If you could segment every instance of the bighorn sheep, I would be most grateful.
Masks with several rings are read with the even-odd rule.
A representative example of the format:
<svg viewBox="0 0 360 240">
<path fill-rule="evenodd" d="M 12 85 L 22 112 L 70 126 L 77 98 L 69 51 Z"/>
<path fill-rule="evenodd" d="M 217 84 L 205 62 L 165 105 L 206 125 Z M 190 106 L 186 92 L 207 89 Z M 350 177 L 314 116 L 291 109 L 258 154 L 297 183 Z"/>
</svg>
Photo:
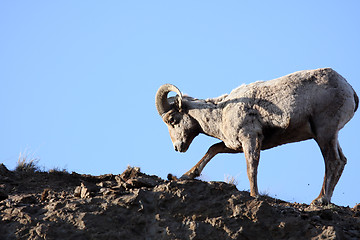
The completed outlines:
<svg viewBox="0 0 360 240">
<path fill-rule="evenodd" d="M 257 170 L 261 150 L 272 148 L 283 144 L 311 139 L 315 140 L 319 146 L 325 161 L 325 175 L 323 184 L 320 194 L 312 203 L 317 204 L 329 204 L 334 190 L 347 161 L 340 147 L 338 140 L 338 132 L 353 116 L 357 109 L 359 100 L 354 90 L 340 74 L 330 68 L 300 71 L 269 81 L 260 81 L 236 88 L 230 94 L 211 99 L 202 100 L 182 95 L 179 89 L 173 85 L 169 84 L 161 85 L 156 94 L 156 107 L 159 114 L 168 127 L 175 151 L 186 152 L 193 139 L 200 133 L 220 139 L 222 142 L 212 145 L 204 156 L 196 165 L 183 175 L 180 179 L 192 179 L 199 176 L 206 164 L 218 153 L 239 153 L 244 152 L 247 165 L 247 173 L 250 183 L 250 194 L 254 197 L 258 196 L 257 177 Z M 170 91 L 177 93 L 176 97 L 167 98 Z"/>
</svg>

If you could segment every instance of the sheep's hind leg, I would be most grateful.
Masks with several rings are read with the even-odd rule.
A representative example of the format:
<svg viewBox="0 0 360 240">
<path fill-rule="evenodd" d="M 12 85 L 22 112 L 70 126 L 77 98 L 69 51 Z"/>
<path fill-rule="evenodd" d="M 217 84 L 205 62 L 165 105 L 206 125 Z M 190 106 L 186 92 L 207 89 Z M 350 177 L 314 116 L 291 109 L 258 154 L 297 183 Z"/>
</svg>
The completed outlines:
<svg viewBox="0 0 360 240">
<path fill-rule="evenodd" d="M 223 141 L 219 143 L 215 144 L 210 147 L 207 152 L 204 156 L 196 165 L 183 175 L 180 179 L 193 179 L 199 176 L 206 165 L 213 157 L 219 153 L 238 153 L 242 151 L 237 151 L 226 147 Z"/>
<path fill-rule="evenodd" d="M 329 204 L 335 187 L 337 183 L 340 178 L 344 168 L 347 161 L 339 145 L 337 138 L 337 134 L 327 141 L 317 140 L 319 146 L 323 155 L 325 163 L 325 173 L 323 185 L 320 193 L 318 197 L 314 200 L 313 200 L 312 204 L 318 204 L 322 205 L 325 204 Z"/>
</svg>

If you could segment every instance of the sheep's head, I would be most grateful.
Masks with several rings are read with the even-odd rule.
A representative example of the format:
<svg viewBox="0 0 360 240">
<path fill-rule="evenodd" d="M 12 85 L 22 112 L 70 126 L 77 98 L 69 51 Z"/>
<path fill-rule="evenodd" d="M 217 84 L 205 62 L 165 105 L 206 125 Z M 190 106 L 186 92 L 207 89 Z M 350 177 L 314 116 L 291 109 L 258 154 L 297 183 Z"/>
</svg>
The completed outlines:
<svg viewBox="0 0 360 240">
<path fill-rule="evenodd" d="M 169 84 L 166 84 L 161 86 L 157 92 L 156 97 L 156 107 L 159 114 L 168 127 L 171 139 L 175 150 L 181 152 L 186 152 L 190 145 L 192 141 L 199 133 L 200 128 L 198 122 L 192 117 L 187 113 L 186 104 L 179 89 L 173 85 Z M 168 99 L 167 94 L 172 91 L 177 93 L 176 97 L 173 97 Z"/>
</svg>

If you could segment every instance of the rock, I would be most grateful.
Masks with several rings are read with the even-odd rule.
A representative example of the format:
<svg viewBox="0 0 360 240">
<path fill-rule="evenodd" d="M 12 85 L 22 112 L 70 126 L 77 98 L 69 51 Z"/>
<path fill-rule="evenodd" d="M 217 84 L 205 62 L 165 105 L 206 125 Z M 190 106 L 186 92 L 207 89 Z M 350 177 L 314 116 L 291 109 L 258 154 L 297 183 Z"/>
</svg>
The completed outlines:
<svg viewBox="0 0 360 240">
<path fill-rule="evenodd" d="M 17 195 L 12 198 L 13 201 L 17 203 L 26 204 L 34 204 L 38 202 L 37 198 L 34 195 L 30 194 L 25 194 L 23 195 Z"/>
<path fill-rule="evenodd" d="M 354 215 L 352 216 L 356 217 L 360 217 L 360 204 L 356 204 L 358 205 L 354 206 L 353 211 L 354 211 Z"/>
<path fill-rule="evenodd" d="M 326 220 L 330 221 L 333 220 L 333 212 L 331 210 L 327 209 L 325 210 L 324 210 L 319 214 L 320 218 Z"/>
<path fill-rule="evenodd" d="M 49 193 L 51 189 L 47 188 L 45 189 L 44 189 L 41 195 L 41 201 L 46 201 L 49 195 Z"/>
<path fill-rule="evenodd" d="M 10 175 L 13 173 L 7 169 L 5 165 L 1 163 L 0 166 L 0 176 L 5 176 L 5 177 Z"/>
<path fill-rule="evenodd" d="M 118 184 L 122 184 L 125 183 L 124 178 L 123 180 L 121 176 L 115 176 L 115 179 Z"/>
<path fill-rule="evenodd" d="M 240 191 L 233 185 L 220 182 L 207 182 L 195 180 L 167 181 L 142 173 L 139 168 L 129 168 L 119 175 L 108 174 L 100 176 L 74 174 L 50 174 L 38 172 L 23 178 L 15 178 L 10 182 L 6 182 L 1 189 L 8 197 L 0 202 L 0 238 L 5 240 L 10 239 L 209 239 L 360 239 L 360 205 L 350 208 L 335 206 L 315 207 L 304 204 L 290 203 L 268 197 L 252 198 L 248 192 Z"/>
<path fill-rule="evenodd" d="M 140 172 L 140 168 L 138 167 L 128 167 L 120 176 L 120 178 L 124 180 L 125 181 L 129 180 L 130 179 L 138 177 L 144 174 Z"/>
<path fill-rule="evenodd" d="M 140 177 L 128 179 L 126 182 L 126 184 L 130 185 L 127 187 L 134 188 L 139 188 L 143 187 L 152 188 L 159 184 L 159 181 L 158 181 L 154 179 L 149 177 L 139 176 Z"/>
<path fill-rule="evenodd" d="M 0 201 L 4 200 L 8 198 L 8 194 L 1 190 L 0 191 Z"/>
<path fill-rule="evenodd" d="M 1 163 L 0 166 L 0 183 L 8 182 L 12 182 L 14 177 L 14 176 L 13 172 L 7 169 L 5 165 Z"/>
<path fill-rule="evenodd" d="M 73 193 L 74 197 L 81 197 L 82 186 L 77 186 L 74 191 L 74 195 Z"/>
<path fill-rule="evenodd" d="M 354 206 L 353 209 L 355 212 L 359 212 L 360 210 L 360 204 L 358 204 Z"/>
<path fill-rule="evenodd" d="M 83 182 L 82 181 L 81 186 L 76 187 L 74 191 L 74 195 L 75 197 L 86 198 L 94 196 L 98 191 L 99 187 L 93 183 L 89 182 Z"/>
</svg>

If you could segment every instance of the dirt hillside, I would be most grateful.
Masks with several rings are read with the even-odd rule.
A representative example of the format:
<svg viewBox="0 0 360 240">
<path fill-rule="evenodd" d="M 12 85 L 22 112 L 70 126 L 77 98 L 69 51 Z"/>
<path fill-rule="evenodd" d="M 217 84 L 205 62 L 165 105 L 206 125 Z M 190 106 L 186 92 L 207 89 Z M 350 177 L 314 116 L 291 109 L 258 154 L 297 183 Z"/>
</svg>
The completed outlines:
<svg viewBox="0 0 360 240">
<path fill-rule="evenodd" d="M 171 181 L 161 179 L 156 176 L 150 176 L 140 172 L 139 168 L 129 168 L 119 175 L 108 174 L 100 176 L 82 175 L 58 171 L 47 172 L 23 173 L 9 170 L 0 163 L 0 239 L 145 239 L 273 239 L 360 239 L 360 205 L 350 208 L 334 206 L 316 207 L 303 204 L 290 203 L 268 197 L 252 198 L 248 192 L 238 191 L 234 185 L 221 182 L 205 182 L 197 180 Z"/>
</svg>

